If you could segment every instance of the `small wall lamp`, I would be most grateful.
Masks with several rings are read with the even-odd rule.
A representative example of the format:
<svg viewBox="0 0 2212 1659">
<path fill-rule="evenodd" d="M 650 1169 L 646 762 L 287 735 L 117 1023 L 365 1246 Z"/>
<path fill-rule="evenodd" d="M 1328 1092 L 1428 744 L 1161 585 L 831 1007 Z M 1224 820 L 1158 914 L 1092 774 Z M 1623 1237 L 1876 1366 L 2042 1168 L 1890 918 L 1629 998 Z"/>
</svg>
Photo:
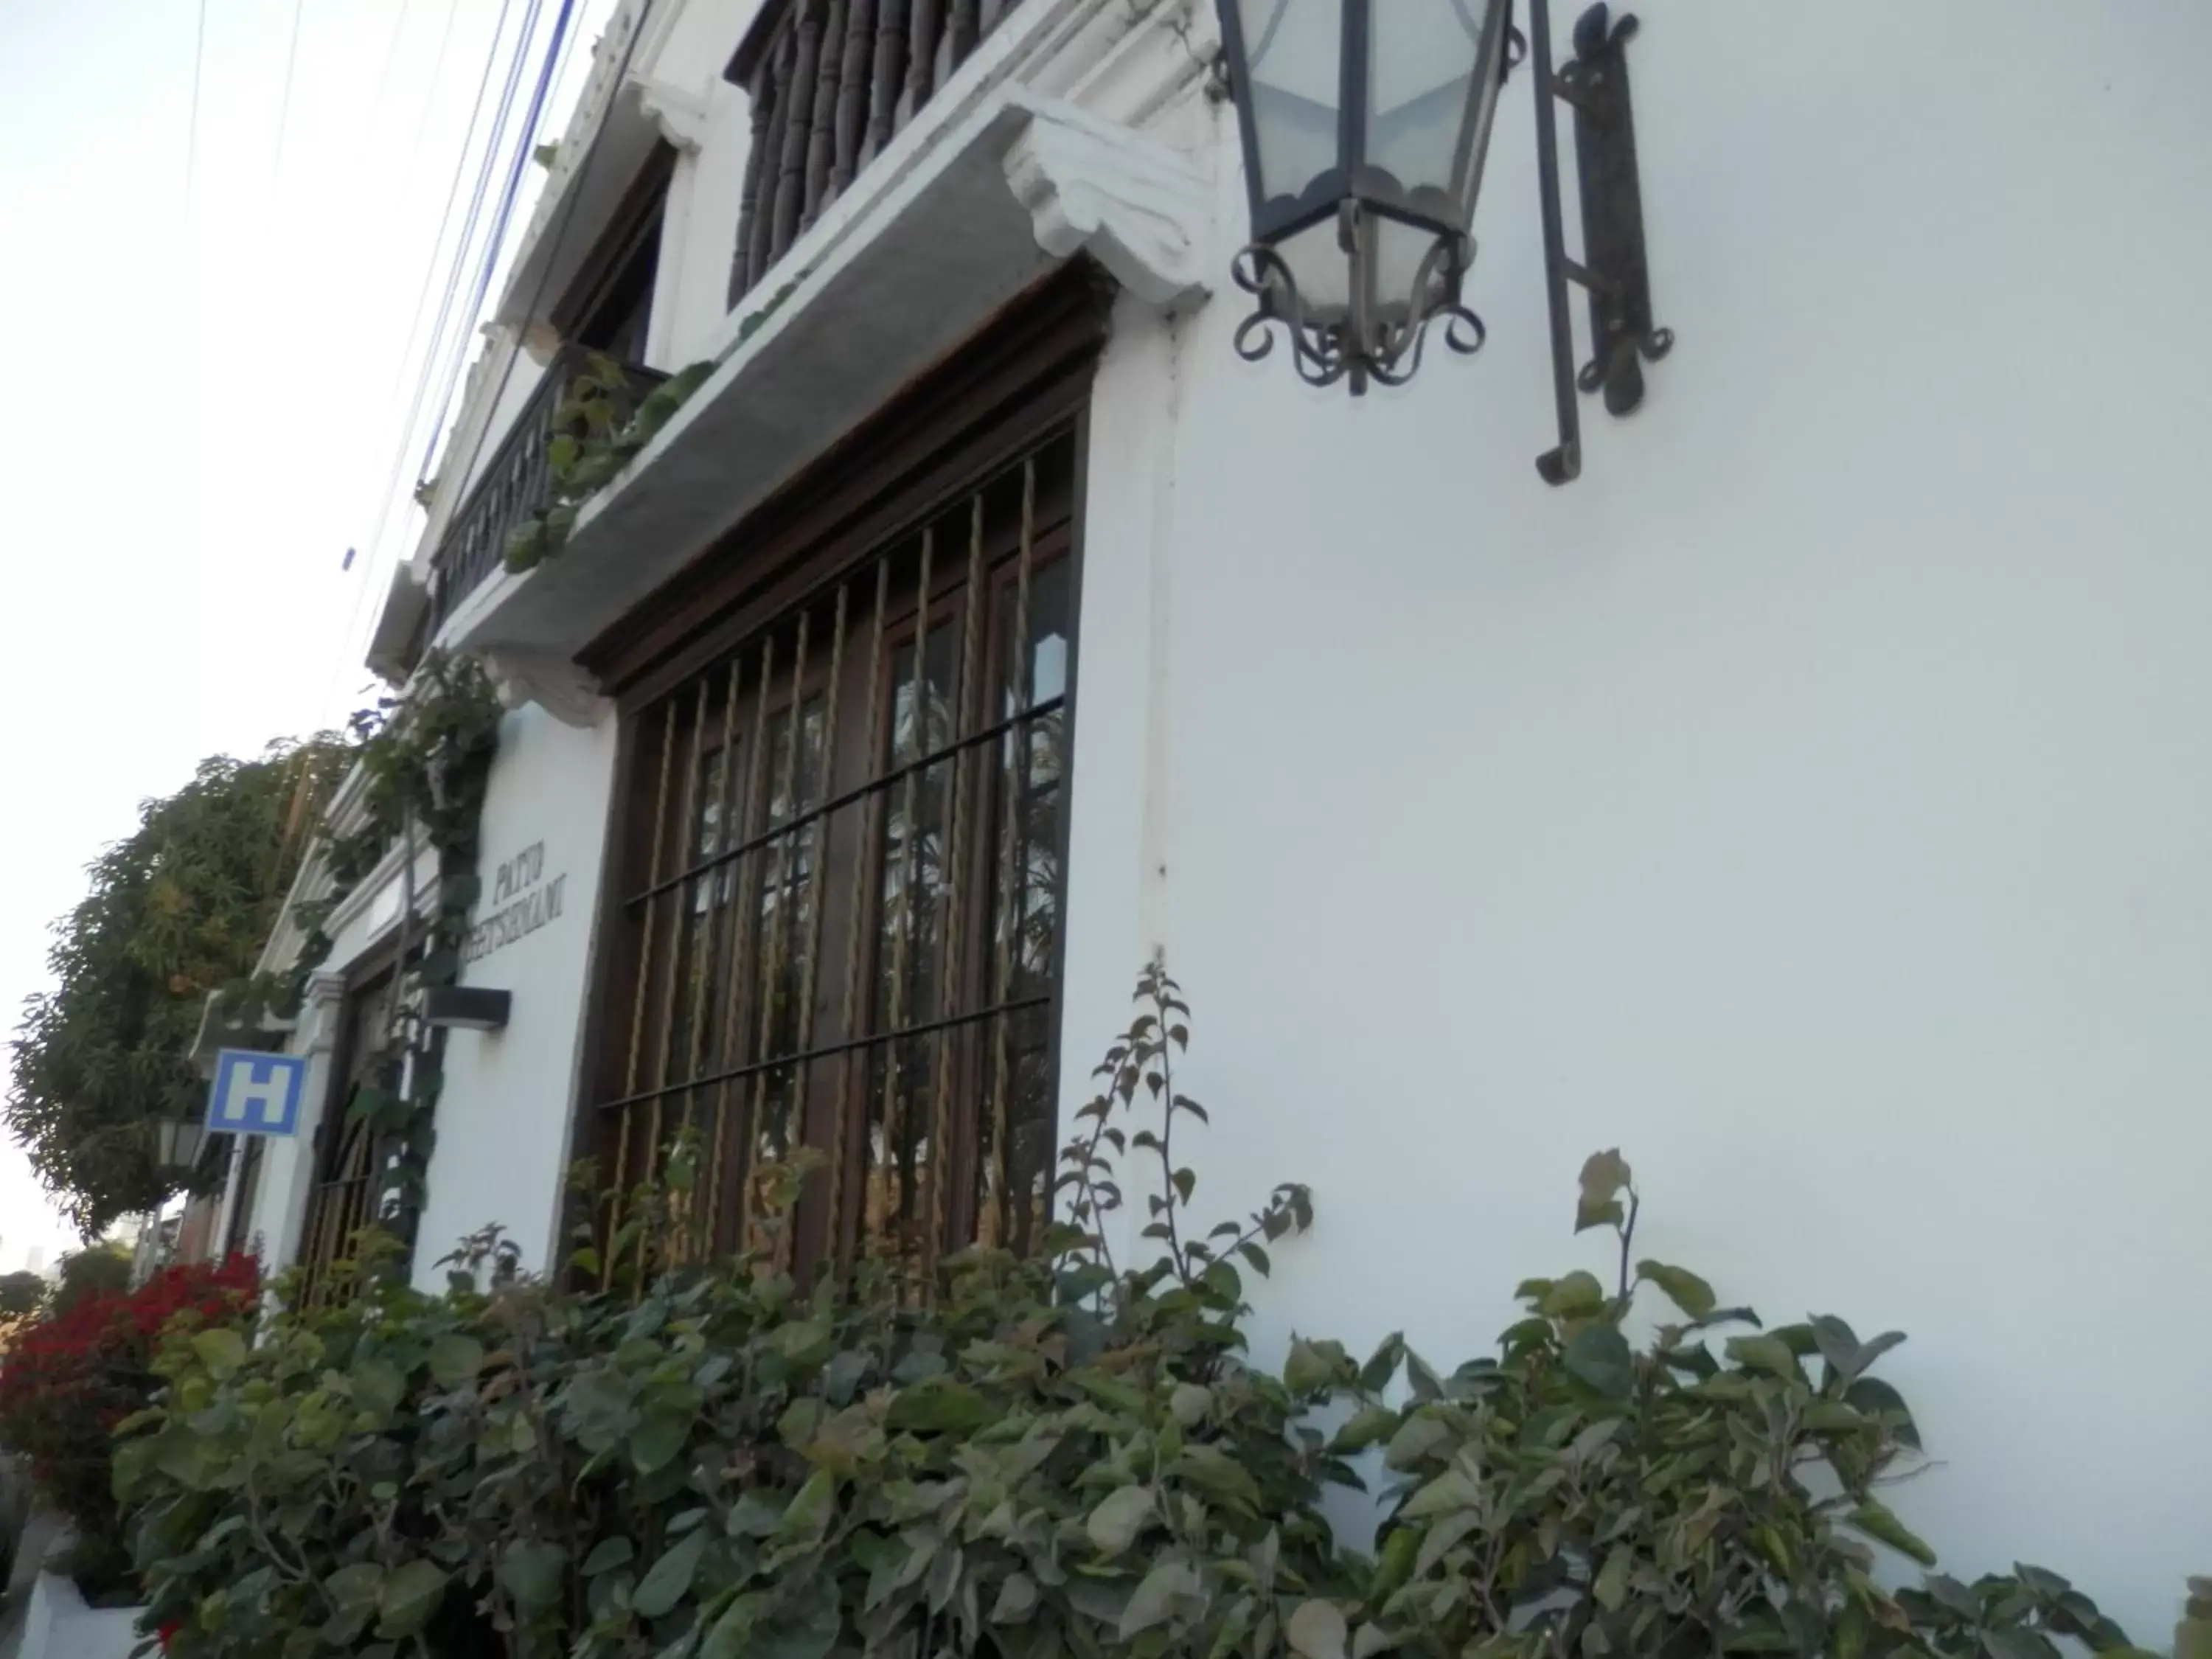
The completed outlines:
<svg viewBox="0 0 2212 1659">
<path fill-rule="evenodd" d="M 508 990 L 448 985 L 429 987 L 424 993 L 422 1017 L 427 1026 L 442 1029 L 463 1029 L 486 1031 L 501 1030 L 508 1024 L 513 994 Z"/>
</svg>

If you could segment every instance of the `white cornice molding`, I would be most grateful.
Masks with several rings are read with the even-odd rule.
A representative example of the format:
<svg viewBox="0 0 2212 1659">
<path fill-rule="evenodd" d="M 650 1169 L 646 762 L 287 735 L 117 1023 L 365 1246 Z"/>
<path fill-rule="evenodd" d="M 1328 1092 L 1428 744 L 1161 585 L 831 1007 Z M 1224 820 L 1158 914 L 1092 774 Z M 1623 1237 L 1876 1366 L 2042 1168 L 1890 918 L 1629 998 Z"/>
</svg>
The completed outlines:
<svg viewBox="0 0 2212 1659">
<path fill-rule="evenodd" d="M 1006 179 L 1017 198 L 1030 215 L 1038 245 L 1057 258 L 1087 251 L 1131 292 L 1155 305 L 1170 306 L 1206 293 L 1203 251 L 1208 245 L 1213 193 L 1207 174 L 1189 158 L 1155 140 L 1060 100 L 1017 94 L 1031 119 L 1004 157 Z"/>
<path fill-rule="evenodd" d="M 597 680 L 584 668 L 558 653 L 520 648 L 492 647 L 483 650 L 479 659 L 502 707 L 514 710 L 533 702 L 562 723 L 585 730 L 598 726 L 612 706 L 602 694 Z"/>
</svg>

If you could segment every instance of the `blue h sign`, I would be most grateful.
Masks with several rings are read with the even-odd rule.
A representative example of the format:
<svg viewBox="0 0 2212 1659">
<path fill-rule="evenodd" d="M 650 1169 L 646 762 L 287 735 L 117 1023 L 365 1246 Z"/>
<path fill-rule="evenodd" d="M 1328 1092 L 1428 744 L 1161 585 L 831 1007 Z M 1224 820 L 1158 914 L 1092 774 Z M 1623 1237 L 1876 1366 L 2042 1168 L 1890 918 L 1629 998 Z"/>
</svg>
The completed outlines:
<svg viewBox="0 0 2212 1659">
<path fill-rule="evenodd" d="M 205 1127 L 214 1132 L 288 1137 L 297 1135 L 308 1063 L 307 1058 L 224 1048 L 219 1052 Z"/>
</svg>

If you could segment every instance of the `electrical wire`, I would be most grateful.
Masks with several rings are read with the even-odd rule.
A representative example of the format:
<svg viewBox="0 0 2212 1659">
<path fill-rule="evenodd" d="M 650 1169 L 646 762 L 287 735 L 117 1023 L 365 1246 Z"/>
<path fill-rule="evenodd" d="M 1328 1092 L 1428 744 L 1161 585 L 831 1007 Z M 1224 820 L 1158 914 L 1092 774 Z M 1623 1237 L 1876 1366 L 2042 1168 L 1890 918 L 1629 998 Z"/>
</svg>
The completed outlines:
<svg viewBox="0 0 2212 1659">
<path fill-rule="evenodd" d="M 378 555 L 435 360 L 438 339 L 466 250 L 465 231 L 447 268 L 446 291 L 436 325 L 422 345 L 415 391 L 408 402 L 408 415 L 394 443 L 392 463 L 375 504 L 374 528 L 365 545 L 367 553 L 324 700 L 326 708 L 335 697 L 339 679 L 347 672 L 352 642 L 372 583 Z M 506 31 L 512 0 L 502 0 L 480 75 L 468 126 L 456 156 L 432 250 L 386 402 L 389 406 L 405 375 L 437 276 L 437 250 L 444 246 L 461 189 Z M 497 142 L 496 125 L 485 140 L 487 156 Z M 525 36 L 515 46 L 518 58 L 527 42 Z M 426 117 L 435 87 L 424 100 Z M 448 10 L 449 33 L 454 12 Z"/>
<path fill-rule="evenodd" d="M 198 133 L 205 41 L 208 0 L 198 1 L 185 175 L 185 219 L 188 228 L 191 221 L 195 186 Z"/>
<path fill-rule="evenodd" d="M 304 0 L 294 0 L 293 17 L 283 83 L 274 154 L 271 167 L 271 182 L 281 176 L 282 161 L 288 128 L 304 9 Z"/>
<path fill-rule="evenodd" d="M 515 200 L 546 101 L 566 60 L 563 43 L 574 14 L 574 0 L 563 0 L 526 120 L 510 156 L 507 181 L 495 212 L 493 227 L 484 241 L 469 306 L 461 314 L 471 322 L 478 315 L 495 271 Z M 473 330 L 463 330 L 454 343 L 460 348 L 448 363 L 441 399 L 434 406 L 442 416 L 448 409 L 465 359 L 465 345 Z M 612 80 L 618 88 L 623 82 L 655 0 L 644 0 Z M 549 245 L 559 242 L 580 202 L 579 192 L 570 191 L 556 222 L 544 234 Z M 498 409 L 514 372 L 517 349 L 506 352 L 499 380 L 485 407 Z M 542 304 L 553 270 L 550 262 L 542 268 L 524 312 L 534 316 Z M 448 423 L 441 417 L 428 436 L 422 470 L 425 474 Z M 587 168 L 605 134 L 605 123 L 592 134 L 578 170 Z M 356 615 L 347 633 L 349 654 L 360 600 L 374 583 L 365 577 L 356 598 Z M 380 514 L 377 540 L 371 544 L 369 568 L 373 571 L 386 518 Z M 400 441 L 404 445 L 420 415 L 412 410 Z M 489 430 L 479 434 L 467 465 L 473 466 Z M 459 257 L 449 272 L 448 297 L 452 295 L 461 263 Z M 387 514 L 397 483 L 396 465 L 385 508 Z M 433 331 L 434 341 L 442 331 L 446 307 L 441 303 L 440 326 Z M 502 99 L 502 118 L 494 130 L 503 127 L 506 100 Z M 519 68 L 522 51 L 519 47 L 515 68 Z"/>
<path fill-rule="evenodd" d="M 629 65 L 655 1 L 644 0 L 611 82 L 618 89 L 627 80 Z M 550 248 L 559 245 L 578 206 L 582 192 L 573 188 L 563 201 L 558 220 L 545 232 L 544 243 Z M 544 301 L 553 270 L 553 262 L 549 258 L 542 264 L 523 316 L 536 317 Z M 506 352 L 500 380 L 485 407 L 495 411 L 501 404 L 520 351 L 519 344 Z M 574 176 L 581 179 L 605 135 L 607 123 L 605 118 L 594 131 Z M 485 438 L 490 434 L 488 428 L 477 435 L 477 449 L 470 457 L 469 465 L 472 469 Z M 564 1 L 564 16 L 568 4 Z"/>
<path fill-rule="evenodd" d="M 460 313 L 465 323 L 472 323 L 478 314 L 501 247 L 524 168 L 527 162 L 554 64 L 573 9 L 573 0 L 562 0 L 562 9 L 556 23 L 556 34 L 542 64 L 529 112 L 513 144 L 506 181 L 485 240 L 468 302 Z M 433 413 L 441 416 L 447 410 L 467 360 L 470 330 L 465 328 L 459 338 Z M 425 446 L 417 476 L 428 477 L 444 422 L 434 423 Z M 531 0 L 533 27 L 540 0 Z M 489 168 L 479 186 L 479 200 L 489 174 Z M 510 91 L 520 77 L 510 82 Z"/>
<path fill-rule="evenodd" d="M 390 78 L 396 62 L 398 49 L 404 34 L 406 20 L 412 0 L 401 0 L 394 13 L 395 19 L 378 78 L 377 89 L 372 106 L 374 111 L 380 112 L 389 88 Z M 433 71 L 434 82 L 436 72 Z"/>
</svg>

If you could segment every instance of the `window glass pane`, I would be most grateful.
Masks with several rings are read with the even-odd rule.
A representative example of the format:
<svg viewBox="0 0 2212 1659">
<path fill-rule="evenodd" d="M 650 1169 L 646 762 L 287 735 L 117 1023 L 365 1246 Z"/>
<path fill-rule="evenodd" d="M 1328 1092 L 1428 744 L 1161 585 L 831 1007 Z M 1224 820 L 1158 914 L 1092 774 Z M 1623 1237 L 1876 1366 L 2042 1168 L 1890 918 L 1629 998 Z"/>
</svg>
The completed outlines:
<svg viewBox="0 0 2212 1659">
<path fill-rule="evenodd" d="M 801 1272 L 823 1251 L 862 1248 L 925 1270 L 942 1251 L 978 1235 L 1026 1249 L 1045 1212 L 1050 1170 L 1060 799 L 1074 605 L 1060 532 L 1071 509 L 1074 447 L 1065 434 L 948 507 L 933 526 L 931 604 L 924 628 L 916 615 L 923 542 L 913 536 L 890 544 L 805 602 L 810 651 L 793 664 L 800 612 L 787 613 L 643 715 L 634 824 L 660 823 L 659 842 L 629 847 L 628 975 L 612 988 L 622 1030 L 607 1162 L 642 1180 L 688 1118 L 703 1138 L 695 1223 L 718 1251 L 769 1243 Z M 829 1173 L 810 1179 L 792 1226 L 770 1234 L 765 1198 L 801 1147 L 822 1153 Z M 634 1082 L 619 1080 L 632 1042 L 643 1054 Z"/>
</svg>

